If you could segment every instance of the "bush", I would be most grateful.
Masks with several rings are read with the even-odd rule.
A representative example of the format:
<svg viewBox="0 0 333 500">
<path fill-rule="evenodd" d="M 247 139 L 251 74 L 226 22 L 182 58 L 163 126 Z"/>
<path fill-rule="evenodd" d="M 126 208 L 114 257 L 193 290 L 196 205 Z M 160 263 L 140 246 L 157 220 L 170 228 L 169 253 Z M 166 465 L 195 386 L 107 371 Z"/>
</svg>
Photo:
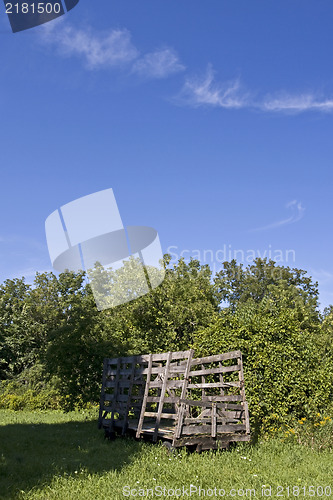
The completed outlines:
<svg viewBox="0 0 333 500">
<path fill-rule="evenodd" d="M 243 356 L 246 397 L 249 403 L 251 426 L 256 435 L 267 432 L 279 425 L 286 424 L 292 415 L 295 419 L 310 418 L 313 414 L 324 411 L 329 406 L 333 384 L 332 379 L 332 365 L 321 348 L 321 333 L 319 327 L 310 331 L 302 327 L 298 310 L 274 304 L 268 300 L 258 304 L 247 303 L 238 307 L 235 313 L 228 309 L 222 311 L 215 323 L 197 334 L 195 342 L 196 355 L 201 356 L 241 349 Z"/>
</svg>

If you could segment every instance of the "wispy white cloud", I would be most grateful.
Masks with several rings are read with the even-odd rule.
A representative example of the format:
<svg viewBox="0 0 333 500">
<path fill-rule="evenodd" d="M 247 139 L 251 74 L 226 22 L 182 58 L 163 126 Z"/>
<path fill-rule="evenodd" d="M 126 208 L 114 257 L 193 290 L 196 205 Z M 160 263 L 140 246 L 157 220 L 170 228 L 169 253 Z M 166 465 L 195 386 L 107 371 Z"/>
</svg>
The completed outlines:
<svg viewBox="0 0 333 500">
<path fill-rule="evenodd" d="M 130 32 L 126 29 L 114 29 L 109 32 L 104 34 L 96 33 L 90 28 L 84 30 L 75 28 L 62 22 L 48 23 L 42 31 L 42 38 L 44 42 L 56 46 L 62 55 L 69 57 L 74 56 L 80 57 L 84 60 L 85 64 L 88 69 L 95 69 L 109 67 L 114 67 L 130 63 L 138 57 L 139 53 L 135 46 L 132 44 Z"/>
<path fill-rule="evenodd" d="M 298 200 L 294 200 L 286 204 L 286 208 L 290 210 L 292 214 L 288 218 L 282 219 L 273 223 L 260 227 L 250 230 L 250 232 L 261 231 L 272 229 L 291 224 L 295 223 L 302 219 L 304 215 L 305 209 L 302 204 L 303 203 L 296 201 Z"/>
<path fill-rule="evenodd" d="M 206 72 L 203 76 L 187 78 L 183 87 L 180 93 L 176 99 L 179 103 L 194 107 L 207 106 L 218 108 L 238 109 L 249 108 L 259 111 L 278 113 L 300 113 L 310 111 L 328 112 L 333 111 L 333 98 L 321 98 L 313 93 L 303 93 L 299 95 L 293 95 L 286 93 L 271 94 L 261 98 L 254 98 L 252 93 L 246 90 L 244 86 L 240 83 L 239 79 L 225 82 L 217 82 L 211 65 L 208 65 Z"/>
<path fill-rule="evenodd" d="M 260 106 L 263 111 L 298 113 L 308 111 L 316 111 L 329 112 L 333 110 L 333 99 L 321 99 L 313 94 L 307 93 L 309 94 L 293 95 L 284 94 L 277 97 L 271 96 L 264 99 Z"/>
<path fill-rule="evenodd" d="M 175 51 L 169 48 L 165 48 L 149 53 L 148 53 L 136 61 L 133 66 L 133 72 L 134 72 L 146 78 L 165 78 L 175 73 L 185 70 L 185 66 L 180 61 L 178 56 Z"/>
<path fill-rule="evenodd" d="M 42 40 L 46 43 L 56 47 L 60 54 L 66 57 L 80 57 L 84 62 L 86 68 L 90 70 L 109 68 L 125 67 L 133 73 L 137 74 L 146 78 L 154 78 L 159 79 L 166 78 L 175 73 L 185 70 L 185 66 L 181 62 L 176 52 L 172 49 L 167 47 L 141 55 L 139 51 L 132 42 L 130 32 L 126 29 L 114 29 L 107 33 L 102 34 L 94 32 L 91 28 L 84 29 L 78 29 L 60 20 L 57 22 L 46 24 L 42 31 Z"/>
<path fill-rule="evenodd" d="M 204 105 L 223 108 L 235 108 L 237 109 L 245 107 L 249 105 L 249 95 L 242 90 L 239 80 L 234 80 L 230 82 L 220 83 L 215 82 L 214 73 L 211 65 L 208 65 L 206 73 L 203 77 L 187 78 L 181 92 L 176 100 L 194 107 L 204 106 Z"/>
</svg>

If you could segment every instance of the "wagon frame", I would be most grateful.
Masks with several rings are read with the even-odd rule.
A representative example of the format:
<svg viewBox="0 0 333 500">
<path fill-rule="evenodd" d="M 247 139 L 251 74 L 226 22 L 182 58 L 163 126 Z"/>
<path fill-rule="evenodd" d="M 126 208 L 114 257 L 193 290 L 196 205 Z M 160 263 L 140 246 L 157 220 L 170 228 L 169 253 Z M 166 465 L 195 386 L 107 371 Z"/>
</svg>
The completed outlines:
<svg viewBox="0 0 333 500">
<path fill-rule="evenodd" d="M 248 406 L 245 395 L 242 355 L 240 351 L 236 351 L 198 358 L 193 358 L 194 350 L 171 352 L 104 359 L 103 375 L 99 415 L 99 428 L 103 428 L 107 436 L 112 436 L 116 433 L 124 434 L 128 432 L 134 433 L 137 438 L 146 437 L 155 442 L 161 438 L 168 447 L 195 446 L 197 450 L 223 448 L 228 448 L 231 441 L 250 441 L 250 428 Z"/>
</svg>

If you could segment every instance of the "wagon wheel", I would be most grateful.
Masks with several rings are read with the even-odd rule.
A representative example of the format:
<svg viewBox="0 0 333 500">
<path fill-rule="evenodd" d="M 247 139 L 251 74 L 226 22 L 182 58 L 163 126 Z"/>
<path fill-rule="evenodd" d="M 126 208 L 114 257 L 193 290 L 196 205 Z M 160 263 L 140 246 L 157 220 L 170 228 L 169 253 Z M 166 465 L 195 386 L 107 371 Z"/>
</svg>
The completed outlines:
<svg viewBox="0 0 333 500">
<path fill-rule="evenodd" d="M 169 454 L 173 454 L 175 451 L 175 447 L 173 447 L 171 442 L 169 441 L 163 441 L 162 444 L 163 447 L 165 447 L 168 453 Z"/>
<path fill-rule="evenodd" d="M 104 435 L 104 439 L 107 439 L 111 441 L 111 440 L 115 440 L 116 439 L 116 435 L 114 431 L 110 431 L 109 429 L 105 429 Z"/>
</svg>

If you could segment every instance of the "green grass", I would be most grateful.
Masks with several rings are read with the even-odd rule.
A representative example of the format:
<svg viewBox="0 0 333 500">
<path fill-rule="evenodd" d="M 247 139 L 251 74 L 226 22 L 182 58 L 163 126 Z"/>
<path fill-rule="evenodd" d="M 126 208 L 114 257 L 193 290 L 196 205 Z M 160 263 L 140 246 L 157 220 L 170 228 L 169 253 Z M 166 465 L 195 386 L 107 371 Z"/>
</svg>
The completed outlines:
<svg viewBox="0 0 333 500">
<path fill-rule="evenodd" d="M 234 447 L 231 451 L 208 452 L 188 454 L 184 449 L 170 457 L 161 445 L 141 442 L 128 438 L 118 438 L 114 441 L 104 440 L 104 432 L 97 429 L 97 412 L 92 410 L 64 414 L 56 411 L 20 412 L 0 410 L 0 499 L 31 499 L 88 500 L 103 499 L 114 500 L 126 498 L 123 494 L 123 489 L 126 485 L 137 490 L 138 497 L 140 487 L 146 489 L 158 486 L 172 489 L 185 487 L 189 493 L 191 483 L 193 487 L 225 489 L 227 497 L 231 489 L 255 489 L 256 497 L 261 496 L 262 485 L 272 485 L 272 497 L 276 496 L 278 485 L 284 486 L 283 497 L 287 498 L 286 486 L 330 486 L 333 499 L 333 486 L 332 475 L 333 453 L 329 451 L 318 452 L 299 445 L 275 440 L 260 442 L 254 446 L 246 444 Z M 204 498 L 193 492 L 191 498 Z M 303 490 L 300 490 L 300 497 L 304 496 Z M 293 497 L 291 489 L 288 497 Z"/>
</svg>

